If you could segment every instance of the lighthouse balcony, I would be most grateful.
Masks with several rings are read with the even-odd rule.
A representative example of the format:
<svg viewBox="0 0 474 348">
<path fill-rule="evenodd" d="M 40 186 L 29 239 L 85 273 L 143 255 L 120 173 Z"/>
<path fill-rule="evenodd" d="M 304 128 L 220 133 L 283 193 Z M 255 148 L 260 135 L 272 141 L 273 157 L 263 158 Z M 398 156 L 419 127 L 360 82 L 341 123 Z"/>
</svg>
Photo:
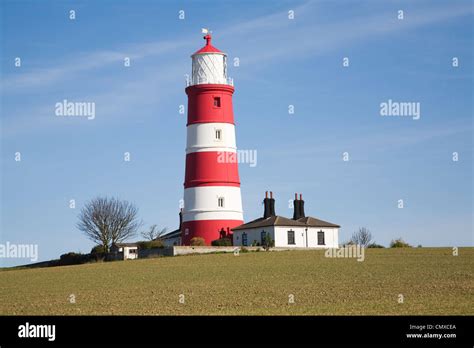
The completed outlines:
<svg viewBox="0 0 474 348">
<path fill-rule="evenodd" d="M 188 76 L 186 76 L 186 87 L 203 84 L 218 84 L 234 86 L 234 82 L 233 78 L 227 77 L 229 78 L 224 78 L 204 77 L 206 78 L 200 77 L 195 77 L 191 78 Z"/>
</svg>

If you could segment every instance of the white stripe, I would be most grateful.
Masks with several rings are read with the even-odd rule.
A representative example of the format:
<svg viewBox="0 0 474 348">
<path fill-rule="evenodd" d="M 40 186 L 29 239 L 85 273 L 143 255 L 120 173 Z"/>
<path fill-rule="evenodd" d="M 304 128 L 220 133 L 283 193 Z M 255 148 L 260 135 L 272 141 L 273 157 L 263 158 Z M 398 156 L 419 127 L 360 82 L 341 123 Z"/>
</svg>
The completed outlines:
<svg viewBox="0 0 474 348">
<path fill-rule="evenodd" d="M 235 220 L 243 220 L 242 204 L 241 197 L 240 187 L 228 186 L 203 186 L 201 187 L 186 188 L 184 191 L 184 198 L 183 221 L 208 220 L 228 219 Z M 224 207 L 219 207 L 218 202 L 220 197 L 224 197 Z"/>
<path fill-rule="evenodd" d="M 196 124 L 190 124 L 187 128 L 187 138 L 186 153 L 210 151 L 232 152 L 236 152 L 235 125 L 228 123 L 200 123 Z M 219 129 L 221 137 L 220 140 L 216 138 L 216 133 Z"/>
</svg>

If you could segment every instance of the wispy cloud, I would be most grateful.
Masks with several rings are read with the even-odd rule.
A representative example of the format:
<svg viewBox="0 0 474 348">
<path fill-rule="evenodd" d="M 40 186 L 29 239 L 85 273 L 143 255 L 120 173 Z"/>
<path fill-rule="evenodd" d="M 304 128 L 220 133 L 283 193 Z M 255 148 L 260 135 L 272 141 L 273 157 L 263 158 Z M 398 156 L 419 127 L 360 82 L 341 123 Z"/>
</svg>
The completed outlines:
<svg viewBox="0 0 474 348">
<path fill-rule="evenodd" d="M 267 63 L 273 60 L 278 60 L 290 58 L 294 60 L 320 55 L 339 48 L 369 40 L 379 37 L 410 30 L 459 17 L 473 14 L 473 7 L 469 4 L 455 6 L 447 5 L 440 7 L 421 7 L 406 13 L 405 20 L 398 20 L 396 11 L 384 12 L 357 18 L 342 19 L 336 22 L 318 22 L 316 11 L 310 11 L 310 5 L 305 5 L 304 9 L 296 10 L 297 17 L 303 13 L 303 18 L 298 17 L 294 21 L 286 19 L 287 13 L 283 12 L 251 21 L 242 27 L 241 36 L 251 33 L 252 40 L 245 41 L 246 49 L 250 54 L 246 58 L 246 63 L 251 64 L 263 61 Z M 272 30 L 258 30 L 261 28 L 269 28 Z M 231 30 L 232 35 L 236 32 L 236 28 Z M 235 41 L 233 47 L 237 45 L 239 40 Z M 315 14 L 310 17 L 309 13 Z"/>
<path fill-rule="evenodd" d="M 395 12 L 376 13 L 355 19 L 342 19 L 337 22 L 318 20 L 322 14 L 317 11 L 318 3 L 308 2 L 294 9 L 297 18 L 289 21 L 287 11 L 281 11 L 242 22 L 237 22 L 221 31 L 217 36 L 234 51 L 242 53 L 248 67 L 246 76 L 251 77 L 250 71 L 255 72 L 273 62 L 279 62 L 285 59 L 307 59 L 350 44 L 359 43 L 373 38 L 448 20 L 473 13 L 472 7 L 468 4 L 460 6 L 421 7 L 411 11 L 404 21 L 397 21 Z M 79 82 L 92 75 L 96 76 L 100 70 L 115 64 L 122 64 L 124 57 L 130 57 L 133 61 L 137 61 L 171 54 L 187 47 L 194 48 L 195 45 L 188 36 L 166 41 L 130 44 L 99 51 L 78 53 L 74 58 L 64 63 L 52 67 L 45 64 L 43 68 L 8 75 L 2 79 L 2 95 L 29 93 L 39 88 L 44 88 L 69 82 L 80 76 Z M 189 68 L 178 61 L 172 61 L 163 66 L 157 65 L 150 71 L 146 71 L 129 78 L 110 76 L 107 84 L 102 86 L 104 93 L 97 93 L 92 97 L 103 105 L 108 105 L 109 113 L 115 113 L 121 109 L 117 104 L 117 100 L 128 101 L 131 105 L 145 101 L 159 87 L 156 82 L 158 75 L 163 85 L 181 75 Z M 31 116 L 50 109 L 51 105 L 43 105 L 24 112 L 25 121 L 21 115 L 5 124 L 4 135 L 32 129 L 37 126 Z M 161 94 L 164 98 L 169 91 L 162 88 Z M 86 88 L 83 95 L 87 94 Z"/>
<path fill-rule="evenodd" d="M 294 59 L 299 57 L 306 58 L 349 44 L 396 32 L 409 30 L 422 26 L 466 15 L 473 14 L 473 7 L 469 4 L 461 6 L 423 7 L 406 14 L 406 19 L 402 21 L 396 20 L 396 12 L 386 12 L 353 19 L 320 23 L 316 9 L 317 3 L 309 2 L 295 8 L 296 19 L 289 20 L 287 10 L 255 18 L 242 23 L 236 23 L 218 33 L 235 51 L 250 52 L 246 62 L 250 63 L 266 61 L 288 57 Z M 87 53 L 82 53 L 76 58 L 62 65 L 33 70 L 26 73 L 6 77 L 2 83 L 4 93 L 25 88 L 43 86 L 65 79 L 72 78 L 75 74 L 103 67 L 113 63 L 122 62 L 125 56 L 135 60 L 163 55 L 191 45 L 191 38 L 175 38 L 175 40 L 155 42 L 130 44 L 120 48 Z"/>
<path fill-rule="evenodd" d="M 8 76 L 2 81 L 2 93 L 25 91 L 25 88 L 31 88 L 44 87 L 66 80 L 72 79 L 80 73 L 85 73 L 92 70 L 102 68 L 114 64 L 123 64 L 124 58 L 127 57 L 134 61 L 137 61 L 144 58 L 156 57 L 185 46 L 190 40 L 176 40 L 178 41 L 158 42 L 131 44 L 115 50 L 105 50 L 87 53 L 80 53 L 72 59 L 65 63 L 54 66 L 31 70 L 26 72 Z"/>
</svg>

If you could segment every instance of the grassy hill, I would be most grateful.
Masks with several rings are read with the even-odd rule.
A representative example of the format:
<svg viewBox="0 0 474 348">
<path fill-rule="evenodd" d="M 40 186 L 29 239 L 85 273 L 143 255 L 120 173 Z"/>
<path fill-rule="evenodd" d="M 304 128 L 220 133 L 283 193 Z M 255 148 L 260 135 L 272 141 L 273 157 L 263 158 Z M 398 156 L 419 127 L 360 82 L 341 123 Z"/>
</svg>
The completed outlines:
<svg viewBox="0 0 474 348">
<path fill-rule="evenodd" d="M 212 314 L 222 315 L 297 314 L 307 315 L 428 314 L 474 314 L 474 248 L 459 248 L 459 256 L 453 256 L 450 248 L 406 248 L 402 249 L 368 249 L 364 260 L 326 258 L 323 251 L 298 251 L 241 253 L 238 257 L 231 254 L 198 255 L 90 264 L 85 265 L 0 271 L 0 314 L 13 315 L 77 315 L 88 314 L 173 315 Z M 75 303 L 70 303 L 71 295 L 75 297 Z M 404 303 L 398 303 L 401 294 Z"/>
</svg>

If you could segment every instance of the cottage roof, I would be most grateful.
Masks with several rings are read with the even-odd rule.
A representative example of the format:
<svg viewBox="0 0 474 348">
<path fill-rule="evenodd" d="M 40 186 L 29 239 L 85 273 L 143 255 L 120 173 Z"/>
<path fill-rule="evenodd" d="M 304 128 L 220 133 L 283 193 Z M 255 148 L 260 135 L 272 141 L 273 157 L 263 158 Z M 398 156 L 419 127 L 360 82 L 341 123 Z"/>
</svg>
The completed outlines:
<svg viewBox="0 0 474 348">
<path fill-rule="evenodd" d="M 261 217 L 247 223 L 238 226 L 232 229 L 234 231 L 238 230 L 274 226 L 302 227 L 328 227 L 339 228 L 339 225 L 335 224 L 312 217 L 306 217 L 295 220 L 290 219 L 280 216 L 277 215 L 266 218 Z"/>
<path fill-rule="evenodd" d="M 164 234 L 158 237 L 157 239 L 166 239 L 178 237 L 181 235 L 181 231 L 180 229 L 176 229 L 176 230 L 171 231 Z"/>
<path fill-rule="evenodd" d="M 302 222 L 308 226 L 313 227 L 329 227 L 340 228 L 340 226 L 336 224 L 335 224 L 322 220 L 309 216 L 298 219 L 297 221 Z"/>
<path fill-rule="evenodd" d="M 237 230 L 255 228 L 265 227 L 272 226 L 298 226 L 302 227 L 306 225 L 301 222 L 289 219 L 281 216 L 275 215 L 276 216 L 271 216 L 267 218 L 262 217 L 236 227 L 231 230 Z"/>
</svg>

